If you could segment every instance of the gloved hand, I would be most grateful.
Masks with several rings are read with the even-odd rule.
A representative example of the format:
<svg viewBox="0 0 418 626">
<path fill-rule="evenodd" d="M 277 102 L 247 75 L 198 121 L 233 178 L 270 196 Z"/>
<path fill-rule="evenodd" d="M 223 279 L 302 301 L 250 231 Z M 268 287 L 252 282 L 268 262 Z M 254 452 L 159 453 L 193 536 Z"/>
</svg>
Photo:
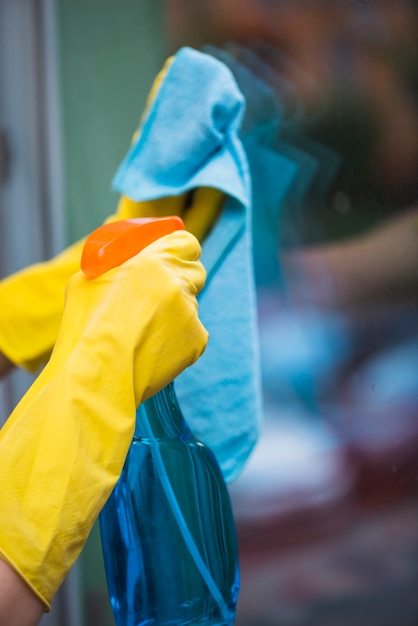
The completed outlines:
<svg viewBox="0 0 418 626">
<path fill-rule="evenodd" d="M 156 241 L 125 263 L 94 280 L 88 280 L 79 272 L 69 280 L 63 318 L 54 350 L 48 363 L 0 431 L 0 555 L 28 584 L 48 609 L 54 595 L 79 553 L 95 520 L 119 477 L 133 435 L 137 405 L 161 389 L 185 368 L 197 360 L 206 346 L 207 332 L 198 320 L 196 295 L 204 285 L 205 271 L 199 259 L 200 249 L 198 241 L 186 231 L 177 231 Z"/>
<path fill-rule="evenodd" d="M 0 282 L 0 350 L 13 364 L 35 373 L 49 358 L 56 338 L 63 310 L 65 285 L 70 277 L 79 270 L 81 253 L 85 240 L 81 240 L 53 259 L 46 262 L 37 264 L 16 273 Z M 116 214 L 109 217 L 106 221 L 143 217 L 158 217 L 170 215 L 179 215 L 183 220 L 186 228 L 202 242 L 215 222 L 221 210 L 225 195 L 216 188 L 199 188 L 190 193 L 175 197 L 169 197 L 143 202 L 134 201 L 125 196 L 120 198 Z M 144 115 L 154 98 L 172 61 L 171 57 L 166 62 L 163 68 L 155 80 L 149 95 Z M 137 138 L 139 131 L 136 131 L 133 141 Z"/>
<path fill-rule="evenodd" d="M 65 285 L 70 277 L 79 270 L 81 254 L 85 239 L 74 244 L 51 260 L 33 265 L 14 274 L 0 281 L 0 350 L 13 364 L 35 373 L 49 358 L 57 335 L 63 310 Z M 202 241 L 216 220 L 222 207 L 224 196 L 219 190 L 212 188 L 200 188 L 191 193 L 176 197 L 162 198 L 147 202 L 135 202 L 124 196 L 120 200 L 117 213 L 105 221 L 111 221 L 136 217 L 160 217 L 170 215 L 179 215 L 185 223 L 185 228 Z"/>
</svg>

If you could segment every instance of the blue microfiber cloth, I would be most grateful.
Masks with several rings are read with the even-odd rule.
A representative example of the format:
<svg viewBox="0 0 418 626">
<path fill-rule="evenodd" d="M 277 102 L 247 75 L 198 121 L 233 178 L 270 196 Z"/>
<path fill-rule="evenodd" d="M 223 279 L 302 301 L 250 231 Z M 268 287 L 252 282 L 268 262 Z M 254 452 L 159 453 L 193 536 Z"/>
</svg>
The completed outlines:
<svg viewBox="0 0 418 626">
<path fill-rule="evenodd" d="M 231 43 L 224 50 L 210 45 L 204 47 L 204 51 L 225 63 L 231 70 L 246 101 L 246 111 L 241 130 L 241 136 L 250 167 L 252 186 L 253 221 L 252 225 L 253 239 L 253 263 L 257 288 L 269 285 L 282 286 L 283 281 L 278 256 L 279 227 L 282 207 L 285 200 L 291 192 L 300 176 L 299 165 L 296 160 L 279 152 L 276 147 L 278 136 L 282 128 L 285 114 L 285 106 L 277 94 L 265 80 L 258 78 L 266 73 L 265 65 L 259 57 L 244 48 Z"/>
<path fill-rule="evenodd" d="M 139 201 L 180 194 L 193 188 L 202 186 L 219 188 L 229 196 L 222 214 L 202 246 L 202 260 L 208 272 L 207 283 L 199 298 L 199 316 L 211 335 L 208 346 L 200 360 L 176 379 L 175 389 L 186 420 L 195 436 L 209 446 L 215 454 L 227 481 L 236 479 L 258 438 L 262 409 L 255 289 L 252 262 L 251 211 L 251 184 L 246 154 L 239 136 L 246 103 L 230 70 L 221 62 L 208 55 L 189 48 L 182 48 L 176 55 L 144 120 L 137 140 L 118 169 L 112 184 L 117 191 Z"/>
</svg>

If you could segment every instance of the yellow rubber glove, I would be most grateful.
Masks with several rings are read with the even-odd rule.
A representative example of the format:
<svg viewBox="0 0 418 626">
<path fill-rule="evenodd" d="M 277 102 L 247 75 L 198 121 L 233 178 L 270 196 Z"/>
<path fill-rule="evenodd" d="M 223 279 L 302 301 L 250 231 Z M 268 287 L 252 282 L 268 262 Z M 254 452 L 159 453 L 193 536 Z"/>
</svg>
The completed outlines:
<svg viewBox="0 0 418 626">
<path fill-rule="evenodd" d="M 49 358 L 56 338 L 63 310 L 65 285 L 70 277 L 79 270 L 81 253 L 85 240 L 83 239 L 68 248 L 62 253 L 47 262 L 35 264 L 0 281 L 0 351 L 14 364 L 31 372 L 36 372 Z M 107 221 L 137 217 L 160 217 L 170 215 L 179 215 L 183 219 L 186 229 L 202 241 L 215 222 L 221 211 L 225 194 L 214 188 L 200 188 L 191 193 L 176 197 L 168 197 L 146 202 L 135 202 L 124 196 L 121 197 L 116 215 L 111 216 Z"/>
<path fill-rule="evenodd" d="M 204 285 L 205 271 L 199 259 L 201 245 L 187 231 L 177 231 L 154 242 L 129 261 L 94 280 L 88 280 L 79 271 L 68 283 L 65 309 L 55 348 L 48 363 L 0 431 L 0 555 L 27 583 L 48 609 L 54 595 L 82 548 L 93 524 L 120 475 L 134 431 L 136 407 L 171 381 L 186 367 L 196 361 L 206 347 L 207 333 L 198 318 L 196 295 Z"/>
<path fill-rule="evenodd" d="M 50 261 L 33 265 L 0 281 L 0 350 L 12 363 L 33 373 L 48 360 L 57 336 L 64 306 L 65 286 L 70 276 L 79 270 L 81 254 L 85 240 L 76 243 Z"/>
</svg>

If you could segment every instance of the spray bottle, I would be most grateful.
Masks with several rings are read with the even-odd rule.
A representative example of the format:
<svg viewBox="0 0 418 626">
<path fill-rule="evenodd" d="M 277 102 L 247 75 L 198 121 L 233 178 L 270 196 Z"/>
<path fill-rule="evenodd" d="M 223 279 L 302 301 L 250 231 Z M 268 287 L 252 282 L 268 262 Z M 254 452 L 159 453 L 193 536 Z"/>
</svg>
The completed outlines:
<svg viewBox="0 0 418 626">
<path fill-rule="evenodd" d="M 119 481 L 100 515 L 101 538 L 108 588 L 113 612 L 118 626 L 184 626 L 188 625 L 231 626 L 234 622 L 239 586 L 238 552 L 234 521 L 228 492 L 219 466 L 212 452 L 202 443 L 196 440 L 186 424 L 172 383 L 138 407 L 135 434 Z M 157 238 L 175 230 L 184 229 L 184 224 L 178 216 L 159 218 L 140 218 L 107 224 L 93 232 L 86 242 L 82 259 L 82 269 L 90 277 L 94 277 L 122 263 Z"/>
</svg>

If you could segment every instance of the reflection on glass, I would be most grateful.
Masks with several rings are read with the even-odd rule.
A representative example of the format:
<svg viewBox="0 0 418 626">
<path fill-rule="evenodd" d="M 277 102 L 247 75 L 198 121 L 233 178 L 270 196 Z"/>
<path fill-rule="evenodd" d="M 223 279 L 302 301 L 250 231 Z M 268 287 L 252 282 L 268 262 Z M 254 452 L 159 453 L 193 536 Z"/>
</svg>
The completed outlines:
<svg viewBox="0 0 418 626">
<path fill-rule="evenodd" d="M 239 537 L 242 585 L 236 626 L 367 626 L 394 626 L 418 622 L 418 606 L 415 590 L 418 574 L 418 234 L 418 6 L 413 0 L 366 2 L 315 0 L 198 0 L 168 0 L 167 29 L 171 50 L 187 44 L 199 47 L 223 60 L 234 74 L 248 102 L 242 137 L 249 159 L 253 181 L 254 266 L 257 285 L 265 415 L 264 433 L 241 477 L 230 488 Z"/>
</svg>

